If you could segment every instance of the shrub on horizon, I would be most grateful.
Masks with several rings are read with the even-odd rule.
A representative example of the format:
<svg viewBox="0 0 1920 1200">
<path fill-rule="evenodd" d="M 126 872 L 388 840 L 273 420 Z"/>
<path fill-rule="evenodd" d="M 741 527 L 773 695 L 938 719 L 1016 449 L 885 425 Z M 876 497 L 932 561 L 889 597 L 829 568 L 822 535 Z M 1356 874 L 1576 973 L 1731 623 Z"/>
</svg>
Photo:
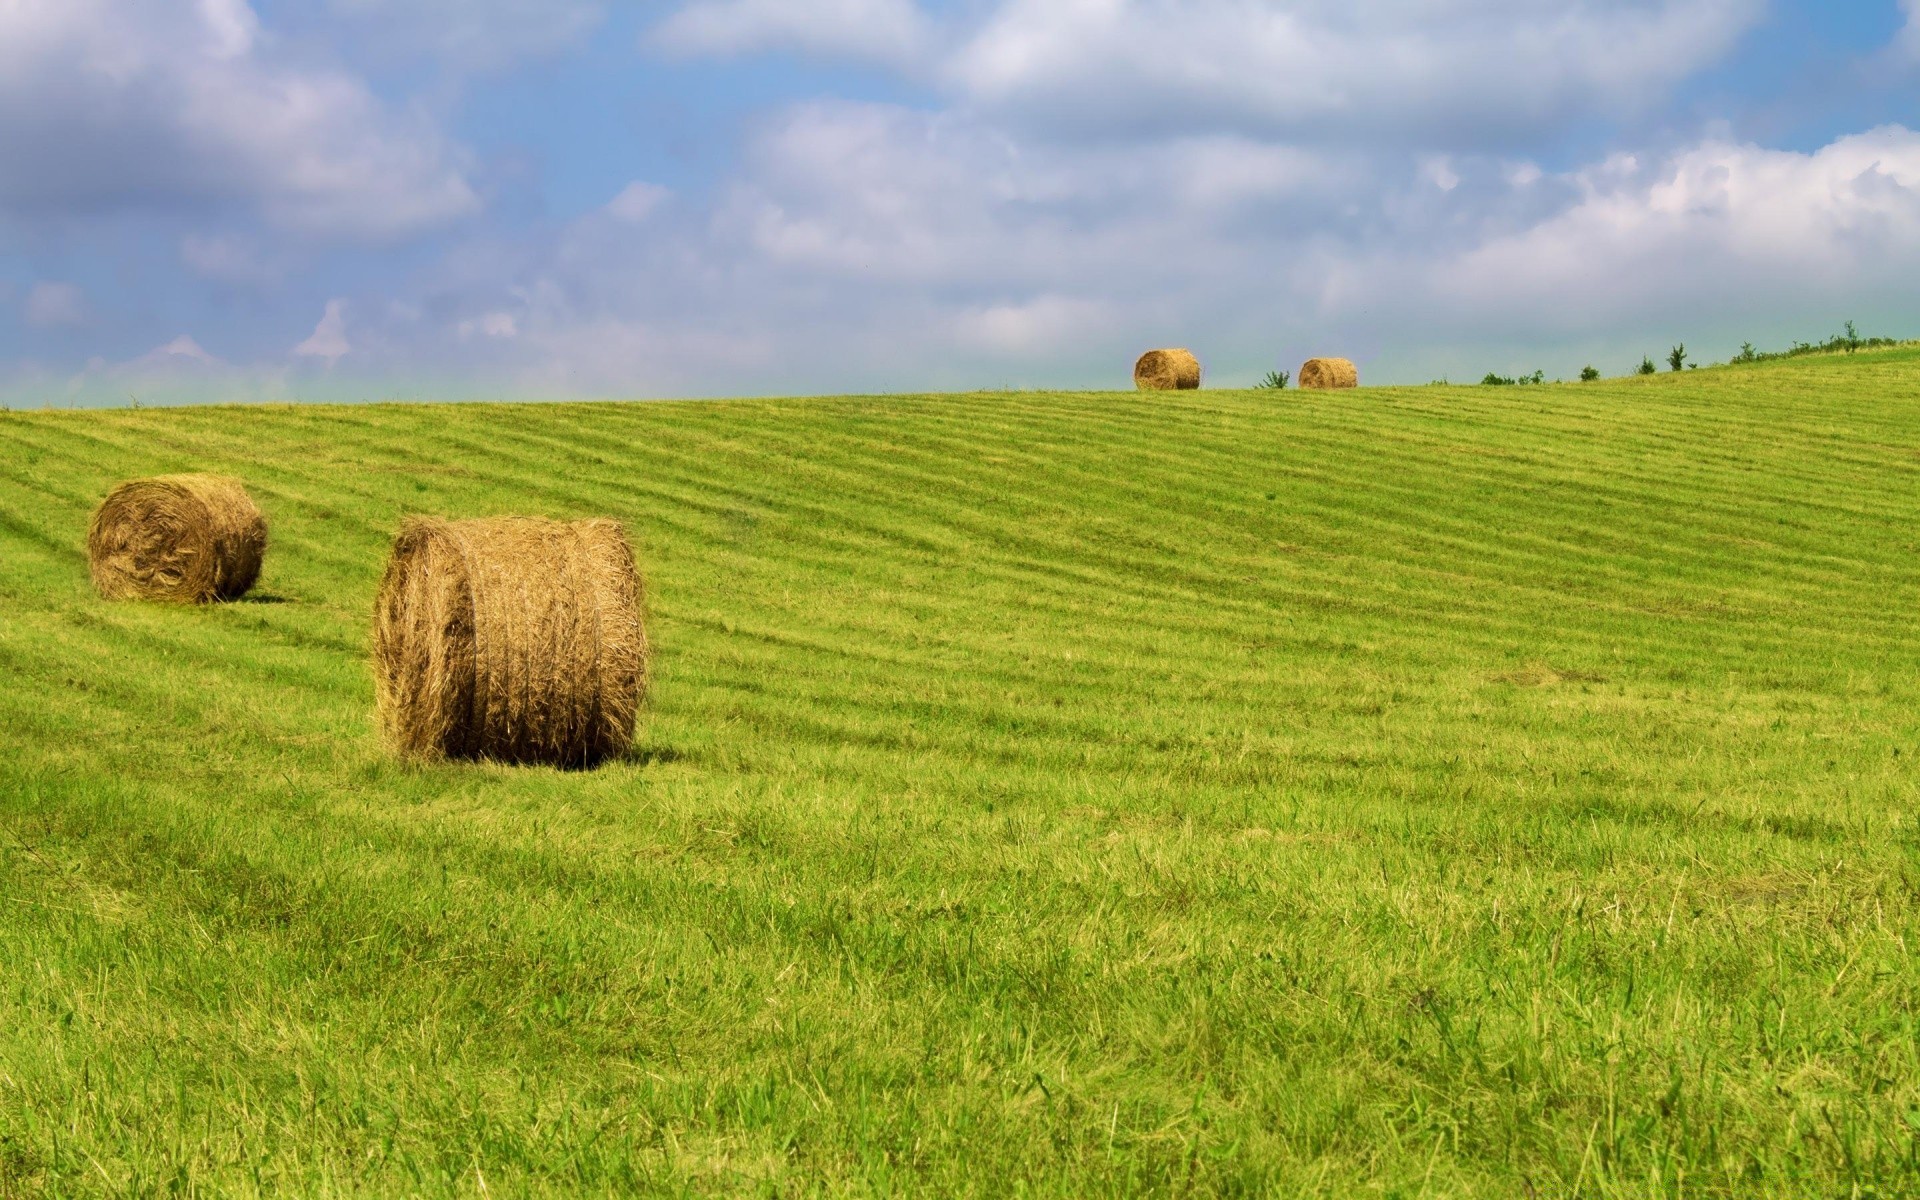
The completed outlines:
<svg viewBox="0 0 1920 1200">
<path fill-rule="evenodd" d="M 1506 377 L 1490 371 L 1481 381 L 1481 386 L 1513 386 L 1536 385 L 1544 383 L 1544 371 L 1537 370 L 1530 375 L 1523 374 L 1517 377 Z"/>
</svg>

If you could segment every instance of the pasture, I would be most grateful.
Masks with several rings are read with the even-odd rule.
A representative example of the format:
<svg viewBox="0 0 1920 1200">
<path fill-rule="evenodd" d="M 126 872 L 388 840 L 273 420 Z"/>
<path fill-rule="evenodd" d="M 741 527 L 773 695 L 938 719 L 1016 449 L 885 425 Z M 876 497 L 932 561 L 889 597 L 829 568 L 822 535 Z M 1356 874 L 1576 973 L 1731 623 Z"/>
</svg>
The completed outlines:
<svg viewBox="0 0 1920 1200">
<path fill-rule="evenodd" d="M 1264 392 L 997 394 L 638 404 L 299 406 L 0 413 L 0 1194 L 1840 1196 L 1920 1191 L 1920 483 L 1920 350 L 1904 349 L 1585 384 Z M 397 763 L 376 731 L 367 642 L 375 585 L 404 515 L 620 517 L 646 578 L 654 681 L 632 756 L 594 772 Z M 90 511 L 120 479 L 191 469 L 241 476 L 272 526 L 261 583 L 244 602 L 193 609 L 97 600 L 83 554 Z"/>
</svg>

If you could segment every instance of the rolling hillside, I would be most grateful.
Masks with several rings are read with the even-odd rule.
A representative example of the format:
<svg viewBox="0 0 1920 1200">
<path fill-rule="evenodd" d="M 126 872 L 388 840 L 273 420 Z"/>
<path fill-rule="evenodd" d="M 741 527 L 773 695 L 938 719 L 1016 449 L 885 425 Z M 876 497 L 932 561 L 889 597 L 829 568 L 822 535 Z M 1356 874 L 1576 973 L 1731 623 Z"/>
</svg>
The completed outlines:
<svg viewBox="0 0 1920 1200">
<path fill-rule="evenodd" d="M 690 403 L 216 408 L 0 415 L 0 1194 L 181 1194 L 1702 1195 L 1913 1194 L 1920 1186 L 1920 350 L 1900 350 L 1583 385 L 1139 394 L 1010 394 Z M 403 514 L 622 517 L 647 578 L 656 681 L 633 758 L 591 774 L 392 762 L 375 731 L 366 648 L 374 585 Z M 273 526 L 262 583 L 246 602 L 198 611 L 98 601 L 82 548 L 90 509 L 121 478 L 186 469 L 241 475 Z"/>
</svg>

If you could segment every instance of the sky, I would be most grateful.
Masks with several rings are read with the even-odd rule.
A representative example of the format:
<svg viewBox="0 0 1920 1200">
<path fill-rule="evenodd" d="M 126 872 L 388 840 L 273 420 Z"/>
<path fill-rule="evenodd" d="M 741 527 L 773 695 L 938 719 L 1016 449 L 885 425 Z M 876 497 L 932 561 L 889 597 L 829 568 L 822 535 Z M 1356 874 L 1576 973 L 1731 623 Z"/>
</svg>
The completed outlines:
<svg viewBox="0 0 1920 1200">
<path fill-rule="evenodd" d="M 221 401 L 716 396 L 1129 386 L 1132 359 L 1151 346 L 1191 346 L 1217 386 L 1247 385 L 1317 354 L 1354 358 L 1366 383 L 1629 370 L 1683 341 L 1697 362 L 1828 336 L 1852 319 L 1863 334 L 1920 337 L 1920 0 L 267 0 L 0 0 L 0 402 L 11 407 Z"/>
</svg>

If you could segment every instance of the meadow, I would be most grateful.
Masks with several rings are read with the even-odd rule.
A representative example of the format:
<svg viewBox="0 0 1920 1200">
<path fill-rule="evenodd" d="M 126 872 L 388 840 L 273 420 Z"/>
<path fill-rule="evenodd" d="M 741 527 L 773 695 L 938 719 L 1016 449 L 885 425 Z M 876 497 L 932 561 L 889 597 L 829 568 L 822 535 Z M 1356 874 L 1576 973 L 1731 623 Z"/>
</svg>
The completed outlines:
<svg viewBox="0 0 1920 1200">
<path fill-rule="evenodd" d="M 1301 391 L 953 395 L 643 404 L 283 406 L 0 413 L 0 1195 L 1897 1196 L 1920 1184 L 1920 484 L 1920 349 L 1904 348 L 1584 384 Z M 593 773 L 396 762 L 376 729 L 366 646 L 375 585 L 403 515 L 614 515 L 627 523 L 647 583 L 654 684 L 632 756 Z M 119 479 L 185 469 L 242 476 L 273 526 L 262 582 L 246 601 L 196 610 L 96 600 L 87 583 L 88 514 Z"/>
</svg>

